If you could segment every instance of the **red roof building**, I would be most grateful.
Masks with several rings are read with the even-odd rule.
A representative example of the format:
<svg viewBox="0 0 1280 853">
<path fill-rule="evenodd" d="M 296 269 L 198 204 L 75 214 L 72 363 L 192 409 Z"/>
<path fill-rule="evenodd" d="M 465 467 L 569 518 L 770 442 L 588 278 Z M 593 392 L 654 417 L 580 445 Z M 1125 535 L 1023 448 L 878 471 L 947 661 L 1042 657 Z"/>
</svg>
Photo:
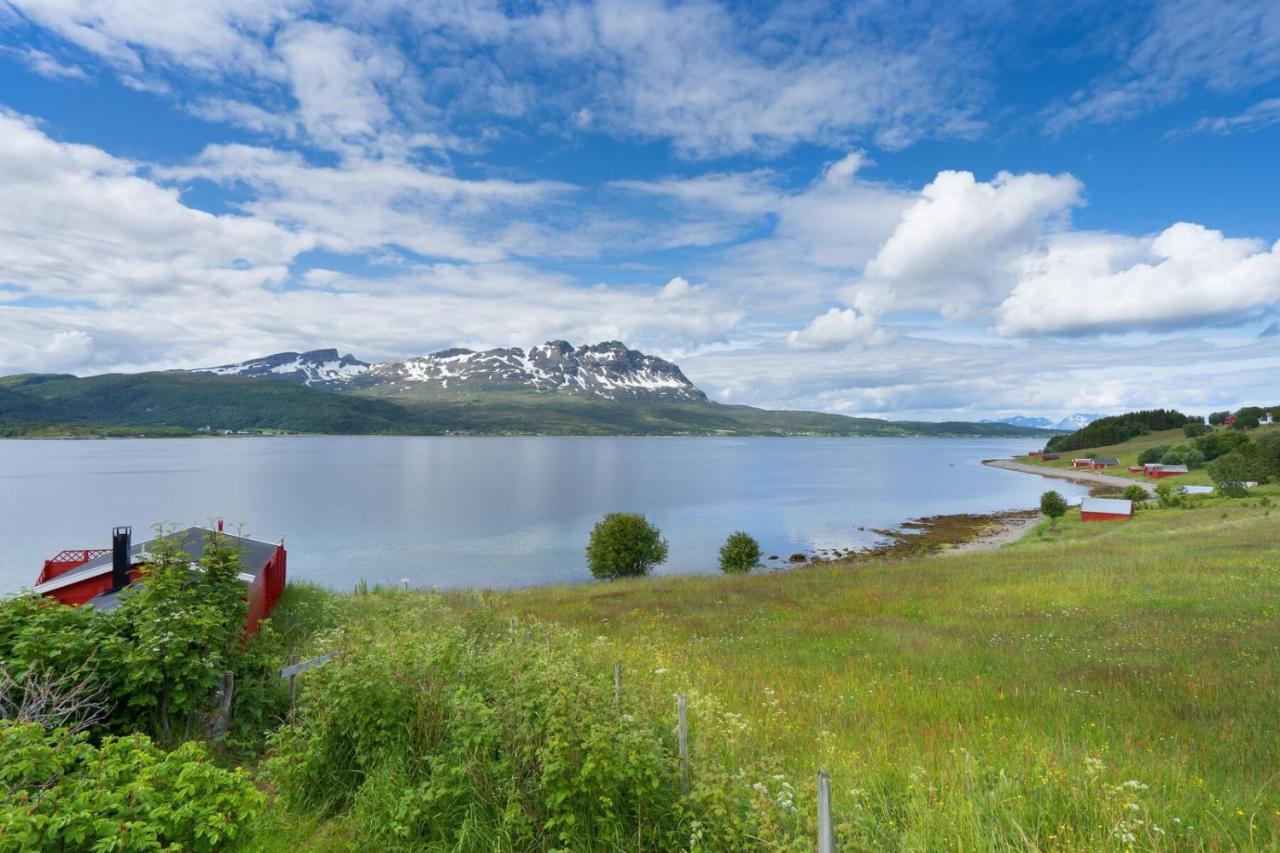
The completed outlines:
<svg viewBox="0 0 1280 853">
<path fill-rule="evenodd" d="M 1131 500 L 1095 498 L 1087 497 L 1081 501 L 1081 520 L 1085 522 L 1115 520 L 1131 518 L 1133 513 Z"/>
<path fill-rule="evenodd" d="M 153 539 L 133 546 L 130 527 L 118 527 L 113 530 L 112 548 L 62 551 L 44 564 L 33 591 L 69 605 L 85 605 L 106 611 L 119 606 L 121 592 L 145 576 Z M 249 605 L 245 626 L 248 633 L 256 632 L 262 619 L 270 615 L 284 590 L 287 570 L 287 553 L 282 542 L 273 544 L 193 526 L 170 536 L 194 564 L 202 557 L 210 536 L 220 536 L 223 543 L 238 551 L 244 570 L 239 577 L 246 585 L 246 597 Z"/>
</svg>

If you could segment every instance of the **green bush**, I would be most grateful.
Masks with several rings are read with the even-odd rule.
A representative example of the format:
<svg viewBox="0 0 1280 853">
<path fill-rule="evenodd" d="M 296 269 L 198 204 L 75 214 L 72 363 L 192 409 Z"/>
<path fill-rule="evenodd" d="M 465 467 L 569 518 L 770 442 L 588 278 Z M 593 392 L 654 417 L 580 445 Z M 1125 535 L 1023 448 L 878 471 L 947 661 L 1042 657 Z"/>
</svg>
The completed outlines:
<svg viewBox="0 0 1280 853">
<path fill-rule="evenodd" d="M 595 578 L 604 579 L 645 575 L 654 567 L 665 561 L 668 553 L 668 545 L 658 529 L 642 515 L 629 513 L 609 513 L 592 530 L 587 550 L 588 567 Z"/>
<path fill-rule="evenodd" d="M 1198 422 L 1192 422 L 1184 425 L 1183 429 L 1184 435 L 1188 438 L 1195 438 L 1207 433 L 1210 429 L 1206 424 Z"/>
<path fill-rule="evenodd" d="M 1056 526 L 1057 519 L 1065 515 L 1068 508 L 1067 502 L 1061 494 L 1054 490 L 1043 492 L 1040 502 L 1040 511 L 1051 520 L 1051 526 Z"/>
<path fill-rule="evenodd" d="M 682 794 L 673 727 L 675 707 L 669 692 L 647 689 L 640 676 L 625 682 L 620 706 L 614 695 L 611 663 L 565 629 L 501 620 L 481 604 L 462 615 L 436 602 L 407 616 L 399 593 L 375 591 L 352 602 L 377 618 L 362 620 L 368 637 L 351 636 L 340 660 L 313 673 L 295 723 L 280 732 L 266 770 L 287 808 L 337 817 L 358 848 L 502 850 L 686 850 L 694 833 L 703 835 L 697 849 L 734 850 L 755 847 L 779 850 L 799 841 L 796 817 L 774 804 L 759 802 L 749 781 L 765 775 L 758 767 L 718 763 L 719 750 L 741 731 L 722 727 L 700 697 L 690 697 L 699 758 L 689 794 Z"/>
<path fill-rule="evenodd" d="M 1183 464 L 1183 455 L 1173 448 L 1164 453 L 1160 459 L 1160 463 L 1166 465 L 1178 465 Z"/>
<path fill-rule="evenodd" d="M 1249 437 L 1239 432 L 1235 432 L 1222 430 L 1213 432 L 1202 436 L 1194 440 L 1193 445 L 1202 452 L 1207 460 L 1211 461 L 1234 450 L 1243 445 L 1249 443 Z"/>
<path fill-rule="evenodd" d="M 105 731 L 121 734 L 141 731 L 169 745 L 199 735 L 210 718 L 225 671 L 235 673 L 232 740 L 250 750 L 261 744 L 264 719 L 279 710 L 283 695 L 269 652 L 275 638 L 267 622 L 251 640 L 244 637 L 245 587 L 237 577 L 242 569 L 238 554 L 220 539 L 209 542 L 199 563 L 202 572 L 193 576 L 189 559 L 171 540 L 161 536 L 151 548 L 152 562 L 145 582 L 123 592 L 120 607 L 107 613 L 84 607 L 68 607 L 32 594 L 0 601 L 0 667 L 18 682 L 32 674 L 56 679 L 76 676 L 104 695 L 111 712 L 100 724 Z"/>
<path fill-rule="evenodd" d="M 1132 501 L 1136 505 L 1145 502 L 1149 496 L 1146 490 L 1141 486 L 1134 484 L 1126 487 L 1122 494 L 1122 498 Z"/>
<path fill-rule="evenodd" d="M 1201 468 L 1205 465 L 1206 461 L 1205 455 L 1198 449 L 1193 447 L 1183 454 L 1183 462 L 1187 465 L 1189 469 L 1197 469 Z"/>
<path fill-rule="evenodd" d="M 0 789 L 7 793 L 0 801 L 0 850 L 46 851 L 77 850 L 221 850 L 241 839 L 263 805 L 264 798 L 244 771 L 222 769 L 213 764 L 202 746 L 189 742 L 166 754 L 143 735 L 105 738 L 99 747 L 88 742 L 86 734 L 69 734 L 64 730 L 47 732 L 37 724 L 0 721 Z"/>
<path fill-rule="evenodd" d="M 1153 463 L 1159 463 L 1164 455 L 1170 450 L 1170 445 L 1157 445 L 1141 452 L 1136 460 L 1138 464 L 1143 465 Z"/>
<path fill-rule="evenodd" d="M 729 536 L 721 547 L 719 553 L 720 569 L 727 573 L 746 573 L 760 565 L 762 554 L 759 544 L 753 537 L 742 531 L 736 531 Z"/>
</svg>

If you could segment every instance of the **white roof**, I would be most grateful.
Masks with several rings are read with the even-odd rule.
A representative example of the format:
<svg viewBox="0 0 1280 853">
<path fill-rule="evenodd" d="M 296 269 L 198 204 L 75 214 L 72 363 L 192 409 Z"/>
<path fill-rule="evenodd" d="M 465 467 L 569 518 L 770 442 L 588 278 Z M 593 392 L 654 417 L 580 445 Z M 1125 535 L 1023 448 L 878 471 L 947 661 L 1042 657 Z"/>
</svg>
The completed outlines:
<svg viewBox="0 0 1280 853">
<path fill-rule="evenodd" d="M 1205 485 L 1185 485 L 1180 487 L 1179 491 L 1188 494 L 1210 494 L 1214 491 L 1214 487 Z"/>
<path fill-rule="evenodd" d="M 1132 501 L 1124 499 L 1111 499 L 1087 497 L 1081 501 L 1081 512 L 1127 515 L 1132 514 Z"/>
</svg>

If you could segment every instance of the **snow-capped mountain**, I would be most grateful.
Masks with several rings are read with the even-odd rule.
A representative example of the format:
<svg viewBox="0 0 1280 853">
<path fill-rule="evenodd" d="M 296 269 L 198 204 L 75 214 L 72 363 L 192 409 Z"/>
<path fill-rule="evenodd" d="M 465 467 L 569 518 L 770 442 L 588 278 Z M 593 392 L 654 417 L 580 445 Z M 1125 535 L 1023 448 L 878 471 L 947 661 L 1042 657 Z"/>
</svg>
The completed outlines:
<svg viewBox="0 0 1280 853">
<path fill-rule="evenodd" d="M 348 355 L 339 357 L 336 350 L 319 350 L 308 353 L 284 353 L 203 371 L 226 375 L 238 375 L 286 381 L 334 389 L 369 390 L 384 394 L 417 396 L 490 391 L 529 393 L 562 393 L 613 399 L 703 401 L 706 395 L 687 379 L 676 364 L 630 349 L 616 341 L 575 347 L 564 341 L 553 341 L 527 349 L 503 348 L 481 351 L 454 348 L 407 360 L 369 365 Z"/>
<path fill-rule="evenodd" d="M 340 355 L 336 349 L 321 349 L 303 353 L 291 352 L 280 353 L 239 363 L 199 369 L 192 371 L 225 375 L 233 375 L 280 380 L 316 387 L 329 387 L 344 384 L 370 370 L 370 365 L 349 355 Z"/>
<path fill-rule="evenodd" d="M 1076 413 L 1065 417 L 1056 423 L 1054 429 L 1073 431 L 1080 429 L 1108 415 L 1101 413 Z"/>
<path fill-rule="evenodd" d="M 983 419 L 980 423 L 999 423 L 1025 427 L 1052 430 L 1075 431 L 1107 415 L 1096 413 L 1077 413 L 1064 417 L 1056 422 L 1049 418 L 1040 416 L 1013 416 L 995 419 Z"/>
</svg>

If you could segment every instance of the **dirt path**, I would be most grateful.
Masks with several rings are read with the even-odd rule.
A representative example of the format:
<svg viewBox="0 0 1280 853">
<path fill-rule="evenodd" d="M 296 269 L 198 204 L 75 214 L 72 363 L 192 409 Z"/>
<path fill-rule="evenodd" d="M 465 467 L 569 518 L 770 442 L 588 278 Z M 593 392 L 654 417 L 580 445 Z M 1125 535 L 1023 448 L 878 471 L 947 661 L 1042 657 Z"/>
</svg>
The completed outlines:
<svg viewBox="0 0 1280 853">
<path fill-rule="evenodd" d="M 984 464 L 992 467 L 1089 484 L 1114 486 L 1122 489 L 1131 485 L 1139 485 L 1151 495 L 1155 495 L 1155 488 L 1148 483 L 1132 479 L 1089 471 L 1074 469 L 1061 469 L 1016 462 L 1011 460 L 997 459 L 995 460 L 984 460 Z"/>
</svg>

